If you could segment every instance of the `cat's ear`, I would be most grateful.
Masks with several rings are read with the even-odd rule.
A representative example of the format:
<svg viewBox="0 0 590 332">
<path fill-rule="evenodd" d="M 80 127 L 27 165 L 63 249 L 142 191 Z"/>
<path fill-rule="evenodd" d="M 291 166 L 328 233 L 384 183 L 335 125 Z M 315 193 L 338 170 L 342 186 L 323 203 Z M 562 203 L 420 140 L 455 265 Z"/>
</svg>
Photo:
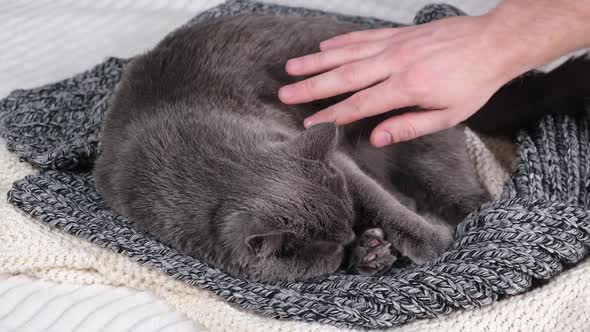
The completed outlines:
<svg viewBox="0 0 590 332">
<path fill-rule="evenodd" d="M 333 123 L 320 123 L 309 128 L 300 134 L 295 140 L 295 148 L 297 153 L 303 158 L 313 160 L 324 161 L 336 147 L 338 142 L 338 134 L 336 125 Z"/>
<path fill-rule="evenodd" d="M 246 237 L 245 242 L 248 248 L 252 254 L 260 256 L 265 257 L 277 252 L 287 244 L 288 242 L 293 240 L 294 234 L 293 232 L 285 231 L 270 231 L 272 232 L 253 234 Z"/>
</svg>

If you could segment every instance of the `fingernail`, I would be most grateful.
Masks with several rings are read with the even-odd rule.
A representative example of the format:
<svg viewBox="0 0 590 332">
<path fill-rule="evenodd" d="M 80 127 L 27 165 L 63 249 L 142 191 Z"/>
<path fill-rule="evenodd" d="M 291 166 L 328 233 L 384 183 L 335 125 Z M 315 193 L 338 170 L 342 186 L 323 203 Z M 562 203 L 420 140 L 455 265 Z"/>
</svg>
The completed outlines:
<svg viewBox="0 0 590 332">
<path fill-rule="evenodd" d="M 382 131 L 378 132 L 376 132 L 374 138 L 374 145 L 377 147 L 382 147 L 387 145 L 391 143 L 391 137 L 389 133 Z"/>
<path fill-rule="evenodd" d="M 298 65 L 296 60 L 292 59 L 291 59 L 286 62 L 285 68 L 288 74 L 289 73 L 293 73 L 297 67 Z"/>
<path fill-rule="evenodd" d="M 290 99 L 294 94 L 294 90 L 292 87 L 288 86 L 284 86 L 279 89 L 279 97 L 281 100 Z"/>
<path fill-rule="evenodd" d="M 322 49 L 329 47 L 330 43 L 330 40 L 328 40 L 320 42 L 320 46 L 319 44 L 320 50 L 324 50 Z"/>
<path fill-rule="evenodd" d="M 318 122 L 312 118 L 308 118 L 304 120 L 304 127 L 307 128 L 308 128 L 316 124 Z"/>
</svg>

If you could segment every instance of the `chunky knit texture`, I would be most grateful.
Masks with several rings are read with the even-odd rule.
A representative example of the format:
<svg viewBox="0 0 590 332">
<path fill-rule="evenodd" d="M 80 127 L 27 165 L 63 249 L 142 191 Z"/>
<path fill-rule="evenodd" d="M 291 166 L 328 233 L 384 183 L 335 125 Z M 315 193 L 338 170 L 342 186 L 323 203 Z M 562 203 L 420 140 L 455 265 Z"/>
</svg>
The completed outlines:
<svg viewBox="0 0 590 332">
<path fill-rule="evenodd" d="M 255 283 L 231 277 L 189 257 L 179 255 L 173 250 L 136 231 L 120 217 L 105 209 L 89 174 L 79 172 L 98 154 L 98 128 L 108 101 L 108 96 L 124 64 L 123 60 L 113 59 L 71 80 L 33 90 L 15 92 L 0 104 L 4 126 L 3 131 L 11 149 L 38 166 L 52 170 L 17 181 L 9 195 L 10 201 L 24 211 L 41 220 L 65 231 L 126 255 L 132 259 L 186 282 L 212 291 L 232 303 L 272 317 L 322 322 L 349 327 L 376 328 L 392 326 L 419 318 L 427 318 L 461 309 L 490 304 L 501 296 L 516 294 L 530 289 L 533 281 L 547 279 L 561 272 L 563 263 L 574 264 L 586 255 L 590 227 L 586 212 L 588 207 L 588 119 L 546 118 L 538 130 L 520 137 L 518 152 L 520 160 L 516 172 L 505 188 L 500 200 L 486 205 L 469 217 L 459 228 L 456 241 L 448 252 L 438 259 L 422 266 L 409 266 L 392 270 L 390 275 L 374 278 L 334 274 L 303 283 Z M 293 14 L 298 10 L 240 2 L 231 3 L 201 17 L 210 17 L 229 8 L 230 14 L 239 12 L 239 8 L 288 12 Z"/>
</svg>

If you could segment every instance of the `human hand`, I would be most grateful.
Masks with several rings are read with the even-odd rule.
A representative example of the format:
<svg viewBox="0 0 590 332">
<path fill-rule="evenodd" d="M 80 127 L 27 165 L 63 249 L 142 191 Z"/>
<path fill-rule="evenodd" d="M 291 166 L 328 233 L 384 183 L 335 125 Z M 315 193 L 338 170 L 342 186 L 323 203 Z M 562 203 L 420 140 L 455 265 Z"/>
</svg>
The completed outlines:
<svg viewBox="0 0 590 332">
<path fill-rule="evenodd" d="M 320 52 L 289 60 L 285 67 L 290 75 L 318 75 L 281 88 L 278 96 L 285 104 L 297 104 L 330 97 L 349 92 L 359 91 L 350 97 L 307 118 L 304 123 L 305 128 L 321 122 L 335 122 L 341 125 L 403 107 L 417 106 L 423 111 L 407 113 L 391 117 L 378 125 L 371 134 L 371 143 L 378 147 L 411 139 L 451 127 L 463 121 L 483 106 L 486 102 L 502 85 L 525 70 L 512 66 L 515 46 L 502 50 L 500 40 L 506 36 L 498 36 L 494 25 L 488 16 L 472 17 L 453 17 L 417 26 L 360 31 L 338 36 L 320 43 Z"/>
</svg>

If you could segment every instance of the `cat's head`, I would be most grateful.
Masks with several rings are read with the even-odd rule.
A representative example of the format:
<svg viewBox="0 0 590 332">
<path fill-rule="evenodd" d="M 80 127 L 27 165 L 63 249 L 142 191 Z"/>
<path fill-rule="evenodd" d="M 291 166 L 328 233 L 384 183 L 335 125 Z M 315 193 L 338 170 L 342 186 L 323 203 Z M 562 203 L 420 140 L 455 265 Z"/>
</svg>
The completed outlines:
<svg viewBox="0 0 590 332">
<path fill-rule="evenodd" d="M 353 205 L 344 176 L 332 162 L 337 142 L 337 130 L 334 124 L 323 124 L 312 127 L 296 137 L 280 144 L 267 154 L 255 160 L 258 170 L 252 179 L 243 179 L 250 183 L 245 192 L 235 194 L 226 206 L 224 218 L 223 236 L 233 243 L 236 257 L 243 256 L 242 262 L 237 262 L 240 273 L 254 279 L 269 280 L 295 280 L 308 278 L 336 271 L 341 264 L 344 256 L 344 247 L 354 241 L 353 222 Z"/>
</svg>

